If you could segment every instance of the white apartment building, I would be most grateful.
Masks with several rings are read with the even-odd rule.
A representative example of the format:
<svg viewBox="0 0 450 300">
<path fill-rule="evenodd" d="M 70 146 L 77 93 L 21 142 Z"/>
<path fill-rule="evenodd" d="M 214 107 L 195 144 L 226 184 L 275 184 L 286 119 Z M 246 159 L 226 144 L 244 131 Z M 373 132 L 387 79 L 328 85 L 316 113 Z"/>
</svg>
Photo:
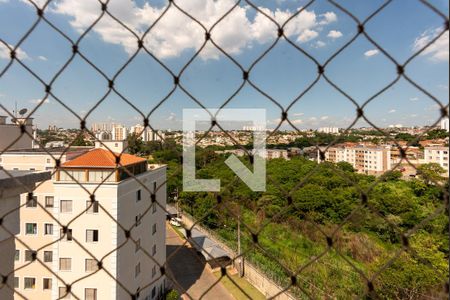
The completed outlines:
<svg viewBox="0 0 450 300">
<path fill-rule="evenodd" d="M 123 168 L 115 170 L 115 156 L 109 151 L 102 149 L 95 149 L 83 154 L 69 154 L 61 160 L 63 166 L 55 172 L 52 180 L 43 181 L 35 190 L 32 199 L 27 201 L 27 194 L 21 195 L 20 224 L 20 231 L 16 236 L 21 242 L 16 242 L 15 249 L 14 267 L 17 271 L 14 275 L 14 286 L 18 293 L 29 299 L 56 299 L 60 297 L 86 299 L 129 299 L 128 293 L 139 293 L 141 299 L 155 299 L 165 291 L 165 278 L 161 276 L 159 266 L 165 264 L 165 213 L 159 206 L 152 204 L 149 191 L 153 192 L 161 185 L 156 194 L 155 200 L 165 208 L 166 196 L 165 178 L 166 172 L 165 166 L 148 166 L 145 159 L 122 153 L 121 160 Z M 52 170 L 54 162 L 42 153 L 31 150 L 27 152 L 14 152 L 1 155 L 1 165 L 6 169 L 33 170 Z M 71 290 L 74 295 L 65 296 L 66 290 L 62 280 L 69 284 L 82 277 L 86 277 L 72 286 Z M 103 269 L 96 272 L 97 261 L 82 248 L 85 247 L 96 259 L 101 260 Z M 130 231 L 130 236 L 140 247 L 125 237 L 125 233 L 117 223 Z M 90 197 L 86 191 L 95 192 L 95 202 L 90 206 Z M 138 179 L 140 183 L 129 177 L 124 168 Z M 155 260 L 148 258 L 141 249 L 145 249 Z M 65 235 L 60 224 L 65 225 L 69 224 Z M 77 184 L 67 173 L 77 179 L 82 185 Z M 31 262 L 35 252 L 38 261 Z M 126 289 L 122 288 L 117 282 L 118 280 Z M 22 299 L 16 292 L 15 298 Z"/>
<path fill-rule="evenodd" d="M 442 118 L 440 122 L 440 129 L 445 130 L 448 132 L 449 132 L 449 118 L 447 117 L 443 118 Z"/>
<path fill-rule="evenodd" d="M 124 126 L 120 125 L 114 125 L 111 132 L 112 137 L 112 141 L 113 140 L 119 141 L 126 140 L 128 136 L 128 128 Z"/>
<path fill-rule="evenodd" d="M 330 147 L 325 153 L 325 160 L 336 163 L 343 161 L 349 163 L 359 172 L 371 175 L 379 175 L 391 169 L 391 152 L 389 147 L 370 147 L 359 146 L 355 147 Z"/>
<path fill-rule="evenodd" d="M 446 170 L 446 173 L 448 177 L 449 165 L 449 148 L 447 147 L 425 147 L 424 152 L 424 162 L 427 163 L 436 163 Z"/>
<path fill-rule="evenodd" d="M 34 189 L 36 183 L 48 180 L 50 179 L 50 172 L 11 171 L 7 173 L 0 169 L 0 216 L 2 216 L 2 227 L 0 227 L 0 273 L 4 276 L 8 275 L 7 283 L 10 287 L 19 286 L 19 279 L 15 275 L 15 271 L 16 243 L 16 235 L 20 233 L 20 213 L 17 209 L 20 205 L 20 195 Z M 0 282 L 0 299 L 13 299 L 14 293 L 12 289 L 4 286 Z"/>
<path fill-rule="evenodd" d="M 91 127 L 91 131 L 95 133 L 99 132 L 100 131 L 107 131 L 111 132 L 112 128 L 116 125 L 113 123 L 93 123 Z"/>
<path fill-rule="evenodd" d="M 323 128 L 318 128 L 318 132 L 334 134 L 338 134 L 339 132 L 339 128 L 335 127 L 321 127 Z"/>
<path fill-rule="evenodd" d="M 136 125 L 131 127 L 130 130 L 130 134 L 134 134 L 142 138 L 142 141 L 146 142 L 153 141 L 154 139 L 154 133 L 151 129 L 143 127 L 145 126 L 138 124 Z"/>
</svg>

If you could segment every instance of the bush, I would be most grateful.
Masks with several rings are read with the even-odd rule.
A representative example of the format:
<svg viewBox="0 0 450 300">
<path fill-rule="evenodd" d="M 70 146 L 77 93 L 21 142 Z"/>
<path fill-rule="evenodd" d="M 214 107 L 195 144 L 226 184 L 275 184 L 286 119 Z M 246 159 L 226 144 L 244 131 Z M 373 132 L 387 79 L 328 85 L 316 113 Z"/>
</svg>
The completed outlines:
<svg viewBox="0 0 450 300">
<path fill-rule="evenodd" d="M 171 290 L 166 294 L 165 299 L 168 300 L 178 300 L 180 297 L 179 293 L 175 290 Z"/>
</svg>

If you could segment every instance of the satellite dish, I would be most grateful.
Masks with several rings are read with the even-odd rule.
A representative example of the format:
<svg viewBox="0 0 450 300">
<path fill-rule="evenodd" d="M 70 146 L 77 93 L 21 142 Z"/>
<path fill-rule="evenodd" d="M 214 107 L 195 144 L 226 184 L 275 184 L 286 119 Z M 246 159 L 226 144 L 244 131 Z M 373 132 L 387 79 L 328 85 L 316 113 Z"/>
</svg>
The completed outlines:
<svg viewBox="0 0 450 300">
<path fill-rule="evenodd" d="M 25 108 L 24 108 L 20 110 L 19 113 L 21 116 L 22 116 L 27 113 L 28 110 Z"/>
</svg>

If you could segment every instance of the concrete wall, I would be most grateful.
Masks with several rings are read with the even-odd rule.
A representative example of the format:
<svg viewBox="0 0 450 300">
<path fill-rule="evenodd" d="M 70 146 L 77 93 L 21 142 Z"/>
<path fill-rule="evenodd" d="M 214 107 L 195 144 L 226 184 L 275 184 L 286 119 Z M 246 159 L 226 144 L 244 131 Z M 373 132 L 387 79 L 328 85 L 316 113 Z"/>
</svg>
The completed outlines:
<svg viewBox="0 0 450 300">
<path fill-rule="evenodd" d="M 9 147 L 21 134 L 19 126 L 11 124 L 4 125 L 0 125 L 0 152 L 8 147 L 8 150 L 23 149 L 28 149 L 32 148 L 32 138 L 26 134 L 25 134 L 10 147 Z M 32 136 L 32 126 L 26 126 L 26 131 Z"/>
<path fill-rule="evenodd" d="M 269 298 L 281 292 L 284 289 L 270 279 L 261 271 L 256 267 L 244 259 L 244 277 L 256 288 L 264 295 Z M 215 237 L 214 233 L 204 228 L 197 224 L 194 228 L 202 232 L 223 248 L 225 250 L 233 256 L 232 259 L 236 257 L 237 255 L 232 249 L 227 246 L 217 238 Z M 185 227 L 187 228 L 191 228 L 195 221 L 189 215 L 183 214 L 182 220 Z M 296 298 L 289 293 L 286 292 L 272 299 L 281 300 L 295 300 Z M 237 269 L 237 261 L 235 266 Z"/>
</svg>

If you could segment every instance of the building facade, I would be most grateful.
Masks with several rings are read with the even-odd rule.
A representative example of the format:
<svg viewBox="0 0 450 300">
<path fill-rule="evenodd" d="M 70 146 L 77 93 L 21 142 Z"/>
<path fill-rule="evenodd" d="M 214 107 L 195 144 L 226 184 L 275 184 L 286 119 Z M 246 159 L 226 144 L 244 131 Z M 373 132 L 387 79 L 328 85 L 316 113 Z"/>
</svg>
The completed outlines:
<svg viewBox="0 0 450 300">
<path fill-rule="evenodd" d="M 33 119 L 31 118 L 26 119 L 22 118 L 18 118 L 14 120 L 14 122 L 8 124 L 6 116 L 0 116 L 0 151 L 7 149 L 8 150 L 26 149 L 33 148 L 33 141 L 32 137 L 34 133 L 33 130 Z M 20 125 L 25 125 L 26 134 L 21 135 L 21 130 Z M 20 138 L 16 140 L 19 136 Z"/>
<path fill-rule="evenodd" d="M 81 154 L 66 156 L 61 160 L 61 168 L 54 170 L 54 160 L 36 151 L 31 154 L 24 152 L 6 153 L 1 156 L 1 166 L 13 170 L 52 170 L 54 179 L 39 183 L 33 194 L 31 202 L 27 194 L 21 195 L 20 222 L 15 249 L 14 267 L 17 271 L 14 275 L 14 286 L 18 293 L 29 299 L 76 299 L 129 299 L 129 293 L 140 295 L 139 299 L 156 299 L 165 291 L 165 278 L 160 273 L 160 268 L 165 262 L 165 213 L 158 204 L 152 203 L 152 198 L 164 208 L 166 201 L 166 171 L 165 166 L 148 165 L 145 159 L 126 154 L 121 155 L 121 168 L 116 168 L 115 154 L 103 149 L 95 149 Z M 70 284 L 79 279 L 71 289 L 72 295 L 66 295 L 66 284 Z M 97 271 L 98 261 L 102 261 L 102 269 Z M 95 202 L 89 197 L 95 190 Z M 34 254 L 38 261 L 33 261 Z M 16 293 L 17 299 L 22 298 Z"/>
<path fill-rule="evenodd" d="M 336 163 L 339 162 L 349 162 L 358 172 L 372 175 L 379 175 L 391 169 L 391 151 L 389 147 L 374 147 L 357 146 L 353 147 L 330 147 L 325 153 L 325 160 Z"/>
<path fill-rule="evenodd" d="M 446 175 L 448 178 L 449 164 L 449 148 L 447 147 L 425 147 L 424 150 L 424 162 L 427 163 L 436 163 L 446 170 Z"/>
</svg>

